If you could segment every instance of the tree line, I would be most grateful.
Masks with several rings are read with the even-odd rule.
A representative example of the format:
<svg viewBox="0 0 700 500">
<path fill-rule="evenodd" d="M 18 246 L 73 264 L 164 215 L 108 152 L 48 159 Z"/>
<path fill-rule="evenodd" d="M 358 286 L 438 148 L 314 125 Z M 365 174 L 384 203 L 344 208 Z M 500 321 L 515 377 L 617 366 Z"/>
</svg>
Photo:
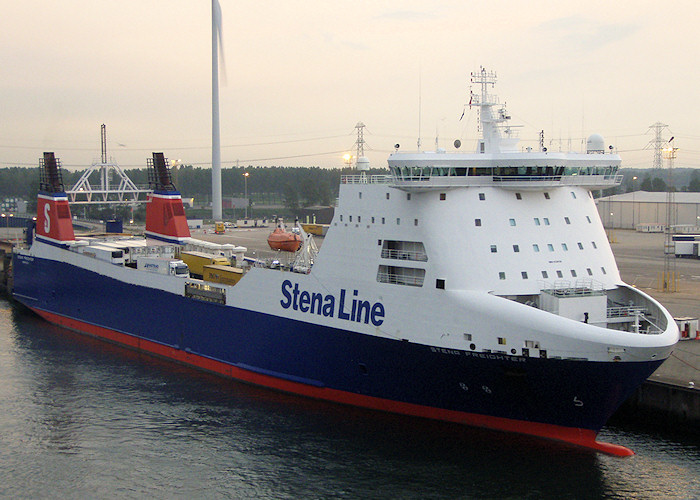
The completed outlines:
<svg viewBox="0 0 700 500">
<path fill-rule="evenodd" d="M 289 209 L 313 206 L 330 206 L 334 204 L 339 192 L 340 179 L 342 175 L 356 174 L 359 172 L 347 168 L 339 169 L 326 169 L 318 167 L 286 167 L 282 166 L 260 167 L 238 167 L 222 168 L 222 196 L 243 198 L 246 193 L 253 202 L 280 201 Z M 195 167 L 191 165 L 174 166 L 171 170 L 173 182 L 184 198 L 194 198 L 196 204 L 207 204 L 211 199 L 212 174 L 210 168 Z M 0 169 L 0 198 L 20 198 L 31 202 L 35 200 L 39 185 L 39 167 L 12 167 Z M 148 168 L 128 169 L 127 174 L 136 185 L 148 185 Z M 85 171 L 63 169 L 63 182 L 66 189 L 76 184 Z M 388 169 L 372 169 L 367 175 L 388 175 Z M 99 172 L 94 172 L 89 179 L 92 185 L 99 185 Z"/>
<path fill-rule="evenodd" d="M 338 195 L 341 175 L 357 174 L 356 170 L 347 169 L 326 169 L 318 167 L 286 167 L 282 166 L 260 167 L 249 166 L 222 168 L 222 196 L 243 198 L 246 193 L 253 202 L 259 204 L 275 204 L 279 202 L 289 209 L 294 209 L 312 206 L 332 206 Z M 0 168 L 0 199 L 17 198 L 34 202 L 39 185 L 39 167 Z M 211 199 L 211 169 L 186 165 L 173 167 L 171 171 L 174 183 L 184 198 L 194 198 L 196 204 L 207 205 Z M 621 185 L 605 191 L 605 195 L 635 191 L 666 191 L 671 180 L 669 169 L 622 169 L 618 172 L 624 177 Z M 700 169 L 678 168 L 673 171 L 673 188 L 677 191 L 700 192 Z M 136 185 L 148 185 L 147 168 L 127 170 L 127 174 Z M 63 169 L 63 184 L 68 189 L 78 181 L 85 171 Z M 388 169 L 372 169 L 368 175 L 388 175 Z M 94 186 L 99 183 L 98 172 L 94 172 L 89 180 Z"/>
</svg>

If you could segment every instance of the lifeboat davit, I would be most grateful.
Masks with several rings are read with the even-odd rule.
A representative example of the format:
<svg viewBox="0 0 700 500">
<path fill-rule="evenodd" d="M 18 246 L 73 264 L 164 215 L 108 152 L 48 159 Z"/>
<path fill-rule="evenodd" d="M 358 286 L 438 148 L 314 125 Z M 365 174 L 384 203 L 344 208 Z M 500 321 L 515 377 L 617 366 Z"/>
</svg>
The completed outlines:
<svg viewBox="0 0 700 500">
<path fill-rule="evenodd" d="M 301 236 L 293 232 L 287 231 L 283 223 L 281 221 L 278 226 L 268 237 L 267 241 L 270 248 L 274 250 L 280 250 L 290 252 L 294 252 L 298 251 L 302 243 Z"/>
</svg>

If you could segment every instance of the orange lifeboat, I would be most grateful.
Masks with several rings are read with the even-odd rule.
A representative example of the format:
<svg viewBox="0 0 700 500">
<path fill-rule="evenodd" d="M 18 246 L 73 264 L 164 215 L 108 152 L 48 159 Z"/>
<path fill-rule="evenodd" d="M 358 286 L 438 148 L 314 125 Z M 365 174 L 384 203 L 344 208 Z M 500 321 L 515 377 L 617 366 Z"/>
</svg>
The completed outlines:
<svg viewBox="0 0 700 500">
<path fill-rule="evenodd" d="M 300 235 L 293 232 L 287 231 L 283 223 L 281 221 L 278 226 L 268 237 L 267 241 L 270 248 L 274 250 L 280 250 L 290 252 L 296 252 L 300 248 L 302 243 Z"/>
</svg>

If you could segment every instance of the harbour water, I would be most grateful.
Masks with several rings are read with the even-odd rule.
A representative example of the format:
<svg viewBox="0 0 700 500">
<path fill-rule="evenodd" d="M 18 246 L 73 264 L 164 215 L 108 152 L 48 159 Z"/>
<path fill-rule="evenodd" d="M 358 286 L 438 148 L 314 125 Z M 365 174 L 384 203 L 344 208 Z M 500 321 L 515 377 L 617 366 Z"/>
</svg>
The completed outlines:
<svg viewBox="0 0 700 500">
<path fill-rule="evenodd" d="M 605 428 L 598 439 L 628 446 L 637 455 L 622 459 L 525 437 L 357 409 L 304 399 L 229 381 L 78 335 L 48 323 L 0 298 L 0 498 L 480 498 L 679 498 L 700 498 L 700 443 L 696 437 L 668 429 L 639 428 L 618 422 Z"/>
</svg>

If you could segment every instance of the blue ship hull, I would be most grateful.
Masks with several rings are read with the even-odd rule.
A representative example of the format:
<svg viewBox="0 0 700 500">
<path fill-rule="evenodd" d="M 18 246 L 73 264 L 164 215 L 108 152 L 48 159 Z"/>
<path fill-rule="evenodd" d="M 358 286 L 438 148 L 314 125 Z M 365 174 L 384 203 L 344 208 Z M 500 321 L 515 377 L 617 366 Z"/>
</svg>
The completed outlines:
<svg viewBox="0 0 700 500">
<path fill-rule="evenodd" d="M 661 361 L 615 363 L 533 358 L 440 348 L 377 337 L 193 299 L 150 288 L 128 284 L 75 266 L 39 258 L 19 263 L 14 260 L 14 298 L 50 321 L 122 344 L 237 379 L 308 396 L 372 408 L 575 441 L 559 433 L 584 432 L 586 442 L 594 440 L 595 434 L 625 399 L 660 365 Z"/>
</svg>

